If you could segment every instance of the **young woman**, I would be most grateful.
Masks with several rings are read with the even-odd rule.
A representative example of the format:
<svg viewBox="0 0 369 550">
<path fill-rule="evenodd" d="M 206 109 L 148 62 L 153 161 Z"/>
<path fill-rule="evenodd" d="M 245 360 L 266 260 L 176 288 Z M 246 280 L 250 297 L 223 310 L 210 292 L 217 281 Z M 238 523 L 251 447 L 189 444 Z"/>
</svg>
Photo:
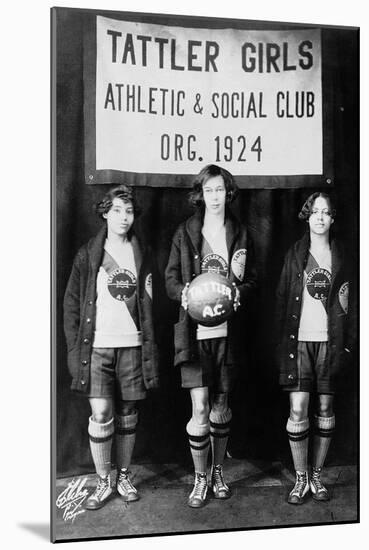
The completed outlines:
<svg viewBox="0 0 369 550">
<path fill-rule="evenodd" d="M 333 410 L 333 401 L 337 378 L 349 357 L 355 336 L 353 318 L 355 312 L 350 285 L 349 266 L 341 246 L 331 235 L 331 228 L 335 221 L 336 211 L 328 194 L 316 192 L 308 197 L 298 217 L 307 224 L 307 232 L 287 253 L 277 292 L 276 314 L 277 352 L 280 375 L 280 385 L 289 392 L 290 414 L 286 427 L 296 474 L 296 483 L 289 495 L 288 502 L 292 504 L 301 504 L 310 489 L 314 500 L 325 501 L 329 499 L 329 492 L 322 482 L 321 473 L 335 427 L 335 416 Z M 311 476 L 308 471 L 309 403 L 311 394 L 317 395 L 314 421 L 315 433 L 314 437 Z"/>
<path fill-rule="evenodd" d="M 133 231 L 136 208 L 131 188 L 123 185 L 109 191 L 97 207 L 97 212 L 105 222 L 98 235 L 81 248 L 75 258 L 64 301 L 65 320 L 64 324 L 68 350 L 68 364 L 73 378 L 72 389 L 84 393 L 89 399 L 92 412 L 88 429 L 91 451 L 98 478 L 97 488 L 86 502 L 86 508 L 94 510 L 102 507 L 113 492 L 111 484 L 111 454 L 112 440 L 115 433 L 117 474 L 117 491 L 125 501 L 134 501 L 139 498 L 137 490 L 131 483 L 128 470 L 133 452 L 138 416 L 136 403 L 146 397 L 146 390 L 158 387 L 158 374 L 157 357 L 152 316 L 152 276 L 151 255 L 138 241 Z"/>
<path fill-rule="evenodd" d="M 243 307 L 256 283 L 253 248 L 248 231 L 230 212 L 229 205 L 236 196 L 237 189 L 231 173 L 215 165 L 207 165 L 195 179 L 189 201 L 198 209 L 197 213 L 179 226 L 173 238 L 171 251 L 166 272 L 166 285 L 168 296 L 181 304 L 178 322 L 175 327 L 175 364 L 181 367 L 182 387 L 189 389 L 192 403 L 192 416 L 187 425 L 187 431 L 195 472 L 195 483 L 188 500 L 189 507 L 200 507 L 205 504 L 207 492 L 207 464 L 209 444 L 212 450 L 211 485 L 215 498 L 225 499 L 230 497 L 231 492 L 223 477 L 223 464 L 230 428 L 232 414 L 228 402 L 228 395 L 235 381 L 237 366 L 240 360 L 240 318 L 239 305 Z M 210 269 L 216 270 L 228 277 L 238 287 L 234 305 L 235 312 L 229 321 L 214 327 L 207 327 L 194 323 L 187 313 L 187 294 L 189 283 L 199 274 Z"/>
</svg>

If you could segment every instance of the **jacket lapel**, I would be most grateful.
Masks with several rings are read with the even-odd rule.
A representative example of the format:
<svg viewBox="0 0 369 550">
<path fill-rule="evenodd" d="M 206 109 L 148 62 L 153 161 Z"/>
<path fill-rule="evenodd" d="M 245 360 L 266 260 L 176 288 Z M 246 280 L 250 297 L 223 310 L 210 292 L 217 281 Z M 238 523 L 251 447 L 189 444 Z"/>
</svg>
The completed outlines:
<svg viewBox="0 0 369 550">
<path fill-rule="evenodd" d="M 136 268 L 137 274 L 139 275 L 141 269 L 142 261 L 142 252 L 137 238 L 134 234 L 131 239 L 131 242 L 133 250 L 134 257 Z"/>
<path fill-rule="evenodd" d="M 331 287 L 333 287 L 336 277 L 342 266 L 343 262 L 342 252 L 340 248 L 335 240 L 332 240 L 331 244 L 332 260 L 332 278 Z"/>
<path fill-rule="evenodd" d="M 310 245 L 310 236 L 307 230 L 304 235 L 295 245 L 294 249 L 295 253 L 295 257 L 298 267 L 298 271 L 302 274 L 304 270 L 306 265 L 307 257 Z"/>
<path fill-rule="evenodd" d="M 196 254 L 200 254 L 201 250 L 202 236 L 201 232 L 203 223 L 203 219 L 200 212 L 197 212 L 196 214 L 187 220 L 186 225 L 186 230 L 188 234 Z"/>
<path fill-rule="evenodd" d="M 90 262 L 93 274 L 97 272 L 101 264 L 103 254 L 104 246 L 107 234 L 107 228 L 105 223 L 104 225 L 96 236 L 96 237 L 90 240 L 88 245 Z"/>
<path fill-rule="evenodd" d="M 228 253 L 228 261 L 229 267 L 231 263 L 231 259 L 234 248 L 235 243 L 237 239 L 239 232 L 239 226 L 234 218 L 231 213 L 226 213 L 225 225 L 226 231 L 226 242 Z"/>
</svg>

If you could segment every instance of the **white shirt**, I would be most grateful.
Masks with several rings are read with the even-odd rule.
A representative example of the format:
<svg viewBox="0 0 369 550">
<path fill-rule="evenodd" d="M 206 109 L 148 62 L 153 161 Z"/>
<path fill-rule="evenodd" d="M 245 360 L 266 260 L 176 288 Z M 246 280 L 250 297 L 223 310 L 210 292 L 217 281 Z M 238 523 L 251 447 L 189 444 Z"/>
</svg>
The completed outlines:
<svg viewBox="0 0 369 550">
<path fill-rule="evenodd" d="M 298 335 L 298 340 L 303 341 L 324 342 L 328 341 L 328 318 L 326 308 L 328 294 L 330 286 L 332 266 L 331 253 L 330 250 L 324 257 L 320 257 L 319 265 L 315 257 L 310 253 L 304 275 L 304 288 L 302 298 L 302 305 Z"/>
<path fill-rule="evenodd" d="M 116 347 L 134 347 L 142 345 L 142 334 L 138 329 L 119 290 L 119 286 L 115 286 L 112 280 L 112 274 L 107 272 L 101 264 L 97 277 L 96 286 L 97 293 L 96 308 L 96 320 L 93 347 L 105 347 L 109 348 Z M 113 244 L 106 240 L 104 249 L 113 259 L 117 263 L 117 268 L 112 272 L 118 275 L 126 270 L 132 274 L 135 280 L 137 278 L 137 274 L 132 245 L 129 241 L 122 243 Z"/>
</svg>

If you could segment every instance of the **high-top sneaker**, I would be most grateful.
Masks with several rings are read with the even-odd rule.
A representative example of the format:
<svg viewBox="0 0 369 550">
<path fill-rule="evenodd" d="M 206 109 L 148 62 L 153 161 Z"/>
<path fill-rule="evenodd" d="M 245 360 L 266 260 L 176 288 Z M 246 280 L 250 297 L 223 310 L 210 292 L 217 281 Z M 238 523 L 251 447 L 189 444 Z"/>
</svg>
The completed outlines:
<svg viewBox="0 0 369 550">
<path fill-rule="evenodd" d="M 288 503 L 293 504 L 302 504 L 305 496 L 309 490 L 309 486 L 308 473 L 304 472 L 296 471 L 296 480 L 295 485 L 288 497 Z"/>
<path fill-rule="evenodd" d="M 321 479 L 321 468 L 312 468 L 312 474 L 310 480 L 310 488 L 312 495 L 313 499 L 319 501 L 329 501 L 330 497 L 329 493 L 326 487 L 322 484 Z"/>
<path fill-rule="evenodd" d="M 226 499 L 230 498 L 231 494 L 231 490 L 225 482 L 223 475 L 223 468 L 221 464 L 212 466 L 211 479 L 211 485 L 213 492 L 215 498 L 220 499 Z"/>
<path fill-rule="evenodd" d="M 188 504 L 190 507 L 197 508 L 204 506 L 206 501 L 207 489 L 207 473 L 201 473 L 195 472 L 195 480 L 194 487 L 188 499 Z"/>
<path fill-rule="evenodd" d="M 130 481 L 129 474 L 128 470 L 125 468 L 121 468 L 117 476 L 117 490 L 120 495 L 124 501 L 129 502 L 138 501 L 139 497 L 137 490 Z"/>
<path fill-rule="evenodd" d="M 110 474 L 104 478 L 99 476 L 97 485 L 94 492 L 89 497 L 86 502 L 85 508 L 89 510 L 95 510 L 99 509 L 104 506 L 107 501 L 112 493 L 111 482 Z"/>
</svg>

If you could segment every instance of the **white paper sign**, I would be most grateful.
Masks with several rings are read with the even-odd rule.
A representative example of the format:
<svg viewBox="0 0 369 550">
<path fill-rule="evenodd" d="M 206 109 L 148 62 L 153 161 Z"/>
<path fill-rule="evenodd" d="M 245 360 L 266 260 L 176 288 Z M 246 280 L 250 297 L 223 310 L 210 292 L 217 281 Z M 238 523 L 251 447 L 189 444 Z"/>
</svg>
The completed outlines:
<svg viewBox="0 0 369 550">
<path fill-rule="evenodd" d="M 262 31 L 223 29 L 200 29 L 120 21 L 97 16 L 96 115 L 96 170 L 109 169 L 138 173 L 193 174 L 209 163 L 221 164 L 234 175 L 292 175 L 323 174 L 321 61 L 320 30 Z"/>
</svg>

